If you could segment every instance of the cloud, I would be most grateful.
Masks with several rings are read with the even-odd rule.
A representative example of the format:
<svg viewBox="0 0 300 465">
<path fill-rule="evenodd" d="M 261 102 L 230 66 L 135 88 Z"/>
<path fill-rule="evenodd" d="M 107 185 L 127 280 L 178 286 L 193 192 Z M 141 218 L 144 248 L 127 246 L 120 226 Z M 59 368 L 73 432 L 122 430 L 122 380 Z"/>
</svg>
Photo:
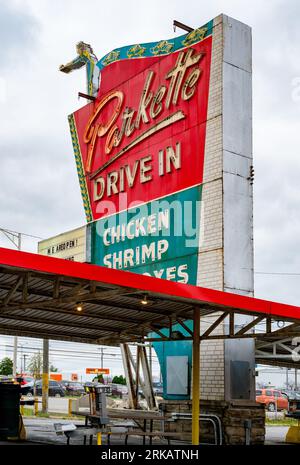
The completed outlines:
<svg viewBox="0 0 300 465">
<path fill-rule="evenodd" d="M 14 2 L 2 2 L 0 4 L 0 16 L 1 20 L 0 35 L 1 51 L 0 72 L 4 69 L 10 69 L 11 73 L 16 66 L 25 65 L 30 56 L 33 52 L 37 38 L 39 27 L 37 20 L 30 14 L 26 8 L 22 9 L 17 8 Z"/>
<path fill-rule="evenodd" d="M 254 195 L 254 223 L 255 269 L 259 271 L 300 272 L 300 266 L 300 188 L 299 125 L 300 102 L 292 99 L 293 79 L 300 76 L 300 53 L 299 0 L 254 0 L 248 3 L 237 0 L 212 0 L 204 5 L 197 0 L 154 0 L 150 3 L 143 0 L 104 2 L 97 0 L 56 0 L 0 0 L 0 37 L 1 49 L 0 72 L 0 226 L 46 238 L 81 225 L 85 222 L 67 119 L 67 115 L 84 104 L 76 98 L 79 91 L 85 91 L 85 73 L 83 69 L 68 75 L 58 72 L 58 66 L 76 56 L 75 45 L 80 39 L 92 44 L 99 59 L 117 46 L 174 37 L 172 21 L 176 19 L 194 27 L 202 25 L 222 12 L 249 24 L 253 32 L 253 72 L 254 160 L 255 172 Z M 255 296 L 298 305 L 300 298 L 299 277 L 268 275 L 255 275 Z M 36 251 L 37 240 L 23 236 L 24 250 Z M 54 364 L 63 370 L 67 364 L 59 359 L 53 359 Z M 79 367 L 78 362 L 68 362 L 68 369 L 76 371 Z M 121 372 L 121 363 L 112 368 L 115 374 Z M 0 245 L 12 245 L 0 235 Z M 176 35 L 183 33 L 177 28 Z"/>
<path fill-rule="evenodd" d="M 68 144 L 63 142 L 59 143 L 54 139 L 47 142 L 40 138 L 35 138 L 33 143 L 31 138 L 27 138 L 10 146 L 0 144 L 0 155 L 2 159 L 1 165 L 5 167 L 5 174 L 2 178 L 2 183 L 0 193 L 1 215 L 3 225 L 14 225 L 13 228 L 21 231 L 25 229 L 35 235 L 46 237 L 60 233 L 63 223 L 63 229 L 68 230 L 84 223 L 83 209 L 73 156 L 69 157 L 62 157 L 60 153 L 68 153 Z"/>
<path fill-rule="evenodd" d="M 300 74 L 300 56 L 299 2 L 295 0 L 254 1 L 248 4 L 235 0 L 227 0 L 225 7 L 221 0 L 212 0 L 203 10 L 198 0 L 151 2 L 130 0 L 126 2 L 117 0 L 112 4 L 89 0 L 84 5 L 78 0 L 53 2 L 49 0 L 0 2 L 0 33 L 1 47 L 0 80 L 4 76 L 6 80 L 7 95 L 5 100 L 0 87 L 0 199 L 1 225 L 46 237 L 85 223 L 67 120 L 67 115 L 82 105 L 77 98 L 78 91 L 85 91 L 85 70 L 66 75 L 58 72 L 58 66 L 74 58 L 76 41 L 83 40 L 91 44 L 99 58 L 118 46 L 173 37 L 172 20 L 176 19 L 195 27 L 223 12 L 253 26 L 253 92 L 255 188 L 254 211 L 256 266 L 257 270 L 286 271 L 300 270 L 298 237 L 300 232 L 299 179 L 299 131 L 298 126 L 300 103 L 292 99 L 292 80 Z M 284 286 L 280 286 L 277 278 L 256 275 L 256 292 L 258 296 L 297 303 L 300 297 L 296 280 L 285 277 Z"/>
</svg>

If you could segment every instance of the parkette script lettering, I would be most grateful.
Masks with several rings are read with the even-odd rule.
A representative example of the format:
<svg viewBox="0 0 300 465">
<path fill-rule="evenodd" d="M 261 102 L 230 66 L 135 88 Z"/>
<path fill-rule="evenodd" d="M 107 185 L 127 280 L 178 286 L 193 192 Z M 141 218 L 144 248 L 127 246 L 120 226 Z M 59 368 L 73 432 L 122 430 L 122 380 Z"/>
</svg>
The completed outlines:
<svg viewBox="0 0 300 465">
<path fill-rule="evenodd" d="M 192 48 L 179 53 L 175 66 L 165 76 L 166 83 L 159 86 L 157 90 L 151 90 L 155 74 L 151 69 L 147 74 L 137 110 L 126 106 L 122 113 L 125 97 L 123 92 L 118 90 L 111 91 L 95 103 L 95 111 L 89 120 L 84 133 L 84 142 L 89 146 L 85 166 L 86 173 L 92 178 L 136 145 L 160 130 L 186 117 L 178 107 L 181 99 L 186 101 L 192 98 L 201 74 L 199 63 L 205 54 L 197 52 Z M 111 156 L 104 162 L 102 166 L 91 173 L 98 138 L 105 138 L 105 155 Z M 101 121 L 101 115 L 103 108 L 110 102 L 114 102 L 113 108 L 109 117 L 105 122 Z M 139 134 L 119 151 L 115 153 L 114 149 L 124 140 L 140 129 Z M 169 114 L 165 117 L 162 116 L 165 109 L 169 110 L 174 107 L 174 113 Z"/>
</svg>

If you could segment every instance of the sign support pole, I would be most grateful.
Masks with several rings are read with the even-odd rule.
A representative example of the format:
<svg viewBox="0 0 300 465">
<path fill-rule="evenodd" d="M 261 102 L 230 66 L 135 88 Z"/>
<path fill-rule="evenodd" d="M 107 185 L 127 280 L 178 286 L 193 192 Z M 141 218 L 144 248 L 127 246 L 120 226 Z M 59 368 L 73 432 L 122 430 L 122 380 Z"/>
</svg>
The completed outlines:
<svg viewBox="0 0 300 465">
<path fill-rule="evenodd" d="M 199 417 L 200 409 L 199 405 L 200 399 L 200 334 L 200 311 L 198 308 L 194 308 L 193 325 L 193 350 L 192 373 L 192 445 L 199 445 Z"/>
</svg>

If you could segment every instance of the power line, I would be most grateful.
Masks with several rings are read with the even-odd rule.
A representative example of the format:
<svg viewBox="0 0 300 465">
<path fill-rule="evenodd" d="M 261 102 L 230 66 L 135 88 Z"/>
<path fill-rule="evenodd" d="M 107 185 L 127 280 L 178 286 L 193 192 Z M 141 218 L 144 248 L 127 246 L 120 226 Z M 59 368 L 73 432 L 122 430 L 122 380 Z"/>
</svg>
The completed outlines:
<svg viewBox="0 0 300 465">
<path fill-rule="evenodd" d="M 300 276 L 300 273 L 284 272 L 271 272 L 257 271 L 253 273 L 255 274 L 266 275 L 271 275 L 288 276 Z"/>
<path fill-rule="evenodd" d="M 101 353 L 97 351 L 87 350 L 79 350 L 81 349 L 76 350 L 59 347 L 50 347 L 50 352 L 54 353 L 55 352 L 62 352 L 66 354 L 70 354 L 73 355 L 75 354 L 87 356 L 95 356 L 100 357 Z M 25 352 L 29 352 L 30 350 L 39 351 L 41 350 L 41 347 L 33 346 L 28 346 L 23 343 L 23 344 L 19 345 L 19 349 L 20 348 Z M 104 352 L 104 356 L 121 356 L 120 351 L 116 351 L 118 352 L 114 352 L 110 353 Z M 0 344 L 0 347 L 8 348 L 12 348 L 14 346 L 10 344 Z"/>
<path fill-rule="evenodd" d="M 43 239 L 42 237 L 29 234 L 21 232 L 19 232 L 12 230 L 4 228 L 0 228 L 0 231 L 5 233 L 8 232 L 6 233 L 17 234 L 15 235 L 19 234 L 23 236 L 29 237 L 37 239 Z"/>
<path fill-rule="evenodd" d="M 72 358 L 83 359 L 98 360 L 100 356 L 100 352 L 76 351 L 77 350 L 60 349 L 50 348 L 50 352 L 51 356 L 55 357 Z M 36 354 L 42 350 L 36 347 L 32 347 L 23 345 L 21 349 L 23 353 L 32 354 Z M 121 353 L 104 353 L 105 358 L 109 358 L 109 359 L 118 361 L 122 361 Z M 12 352 L 12 345 L 8 344 L 0 344 L 0 347 L 4 348 L 8 352 Z M 156 353 L 153 357 L 156 358 Z"/>
</svg>

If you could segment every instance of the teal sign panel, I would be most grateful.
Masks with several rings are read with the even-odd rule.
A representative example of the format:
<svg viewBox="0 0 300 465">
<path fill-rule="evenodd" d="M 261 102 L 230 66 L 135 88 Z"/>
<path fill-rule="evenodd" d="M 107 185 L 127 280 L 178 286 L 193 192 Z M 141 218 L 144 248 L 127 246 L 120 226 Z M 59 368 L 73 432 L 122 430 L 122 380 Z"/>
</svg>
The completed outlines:
<svg viewBox="0 0 300 465">
<path fill-rule="evenodd" d="M 88 225 L 90 242 L 90 261 L 94 264 L 111 268 L 120 269 L 164 279 L 196 285 L 198 257 L 202 185 L 199 185 L 165 197 L 156 201 L 149 202 L 117 214 L 106 217 Z M 166 360 L 168 356 L 184 355 L 188 356 L 189 389 L 190 385 L 192 360 L 192 341 L 165 341 L 163 342 L 154 342 L 153 346 L 159 359 L 163 381 L 165 399 L 185 400 L 190 398 L 190 392 L 186 395 L 167 395 Z M 179 324 L 173 325 L 173 330 L 181 331 L 185 335 L 189 335 Z M 192 330 L 192 321 L 188 321 L 188 325 Z M 164 329 L 163 333 L 168 334 L 169 329 Z"/>
<path fill-rule="evenodd" d="M 141 58 L 166 55 L 178 51 L 185 47 L 193 45 L 212 34 L 213 28 L 213 19 L 203 26 L 196 29 L 187 34 L 182 35 L 169 40 L 162 40 L 158 42 L 146 43 L 131 45 L 115 49 L 106 55 L 97 63 L 97 67 L 101 70 L 110 64 L 116 61 L 137 58 Z"/>
<path fill-rule="evenodd" d="M 186 341 L 175 341 L 153 342 L 152 345 L 156 352 L 160 365 L 162 377 L 163 385 L 163 398 L 170 400 L 188 400 L 190 397 L 191 380 L 192 364 L 192 341 Z M 188 395 L 181 395 L 167 394 L 167 357 L 172 356 L 188 356 Z M 172 326 L 172 331 L 179 331 L 185 336 L 191 336 L 180 324 L 176 324 Z M 190 330 L 194 329 L 193 328 L 193 322 L 194 321 L 190 320 L 185 323 Z M 169 329 L 160 330 L 164 335 L 168 336 Z M 150 335 L 154 337 L 158 336 L 154 333 Z"/>
<path fill-rule="evenodd" d="M 199 218 L 201 195 L 201 186 L 196 186 L 155 201 L 149 202 L 114 215 L 99 220 L 89 225 L 90 235 L 90 259 L 91 263 L 112 268 L 126 270 L 159 278 L 185 283 L 195 284 L 197 275 L 197 257 L 199 245 Z"/>
</svg>

